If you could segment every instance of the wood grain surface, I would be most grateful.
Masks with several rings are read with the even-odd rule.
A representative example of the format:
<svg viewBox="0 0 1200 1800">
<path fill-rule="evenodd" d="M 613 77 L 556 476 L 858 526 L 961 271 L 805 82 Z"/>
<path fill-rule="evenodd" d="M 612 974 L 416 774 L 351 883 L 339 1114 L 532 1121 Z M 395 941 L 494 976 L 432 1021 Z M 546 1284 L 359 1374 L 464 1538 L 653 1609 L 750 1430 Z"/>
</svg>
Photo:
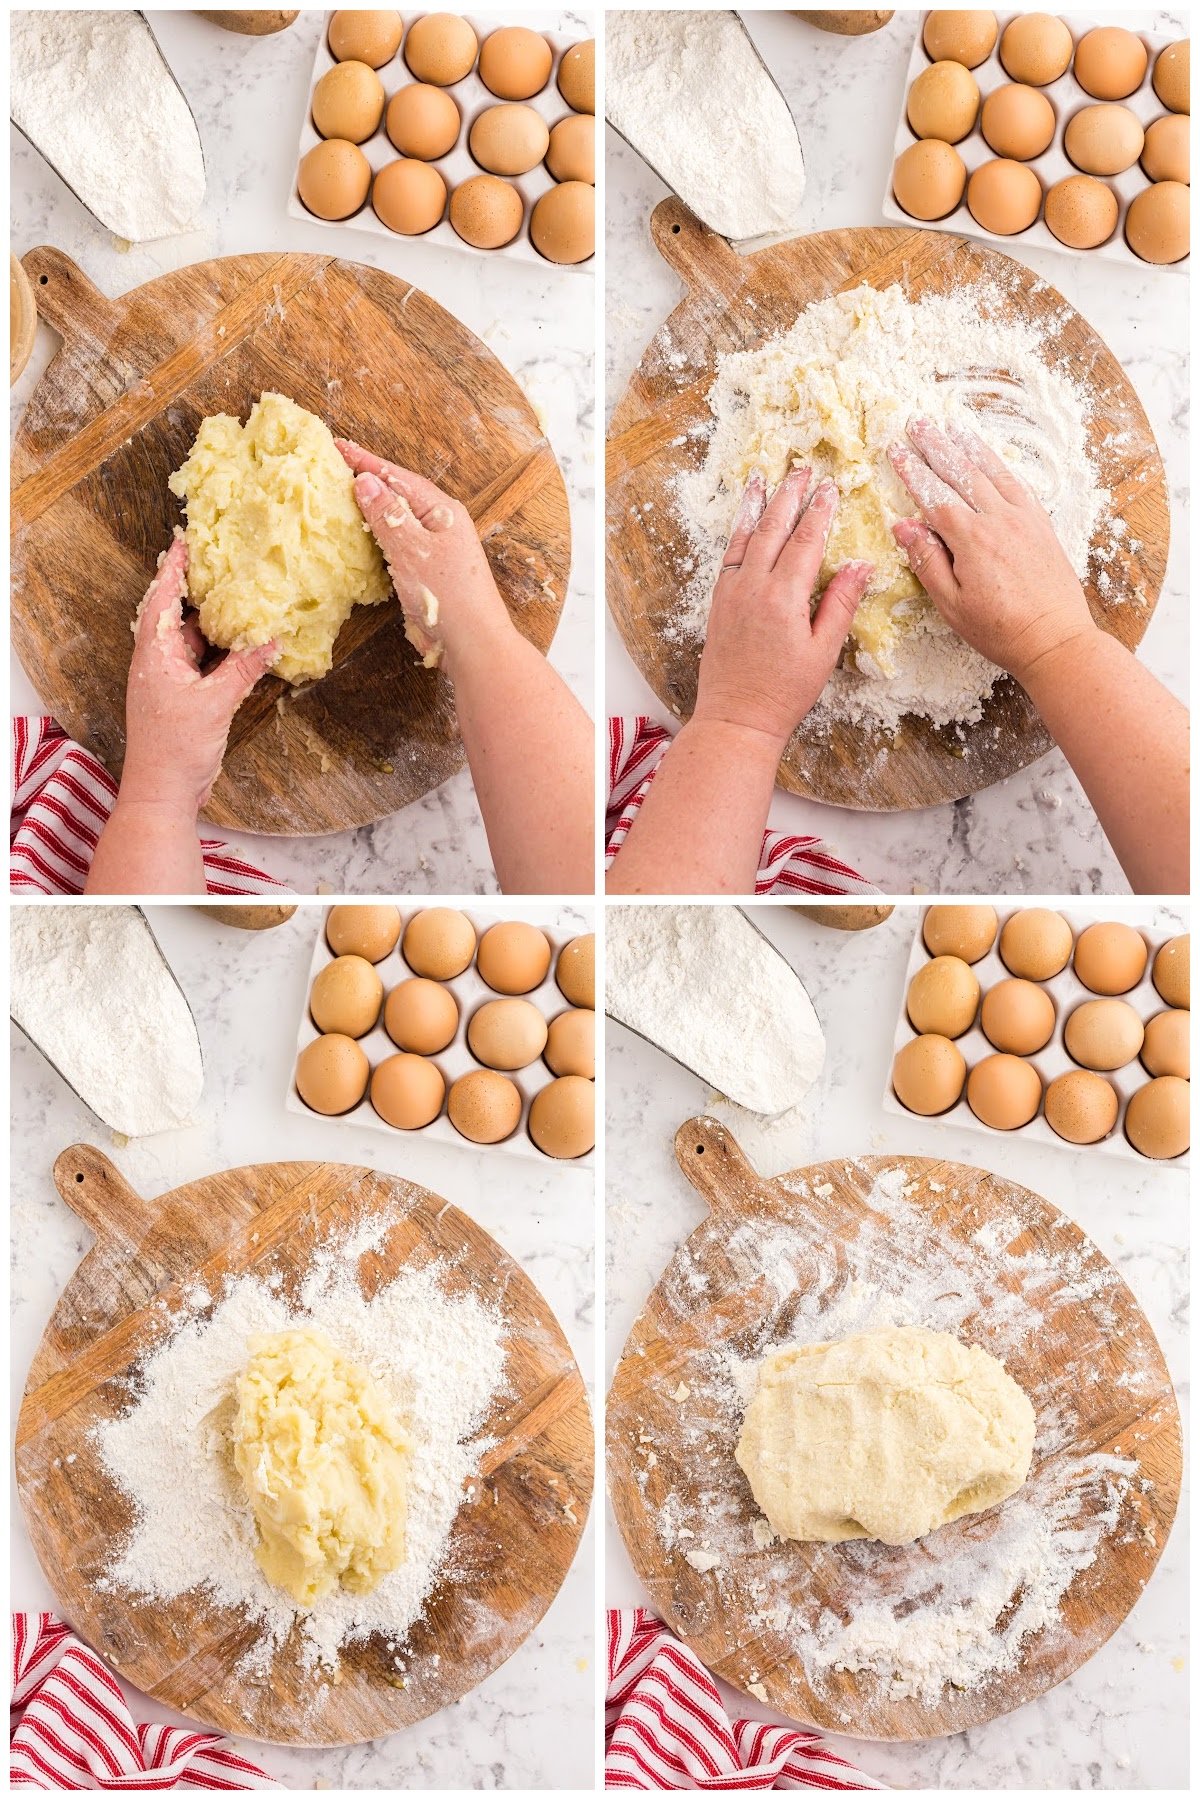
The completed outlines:
<svg viewBox="0 0 1200 1800">
<path fill-rule="evenodd" d="M 715 1673 L 802 1722 L 860 1737 L 906 1741 L 967 1730 L 1039 1696 L 1078 1668 L 1121 1625 L 1155 1568 L 1175 1515 L 1181 1479 L 1180 1423 L 1172 1385 L 1153 1333 L 1127 1285 L 1075 1225 L 1039 1196 L 977 1168 L 924 1158 L 871 1156 L 827 1162 L 772 1179 L 759 1177 L 719 1122 L 703 1117 L 683 1124 L 674 1141 L 679 1165 L 711 1209 L 665 1271 L 629 1335 L 607 1401 L 608 1490 L 625 1544 L 653 1605 Z M 844 1622 L 863 1606 L 888 1606 L 889 1597 L 933 1588 L 940 1566 L 979 1554 L 1021 1499 L 942 1528 L 913 1545 L 756 1543 L 751 1530 L 759 1514 L 733 1453 L 741 1420 L 732 1416 L 725 1358 L 752 1361 L 779 1344 L 842 1335 L 820 1327 L 820 1317 L 848 1298 L 854 1308 L 878 1293 L 931 1294 L 961 1320 L 961 1337 L 997 1354 L 1034 1403 L 1040 1433 L 1024 1495 L 1068 1493 L 1081 1509 L 1069 1525 L 1083 1527 L 1110 1507 L 1109 1458 L 1118 1453 L 1137 1461 L 1115 1528 L 1099 1535 L 1094 1561 L 1073 1576 L 1053 1624 L 1023 1639 L 1015 1667 L 970 1686 L 944 1688 L 937 1702 L 890 1696 L 888 1674 L 806 1669 L 803 1648 L 821 1618 Z M 685 1559 L 709 1534 L 726 1552 L 717 1571 L 700 1571 Z M 903 1199 L 881 1206 L 876 1179 L 898 1169 Z M 1036 1327 L 1014 1346 L 1018 1309 L 1031 1310 Z M 864 1296 L 854 1287 L 865 1254 L 872 1260 Z M 1100 1471 L 1093 1481 L 1078 1472 L 1088 1457 Z M 682 1519 L 696 1535 L 678 1537 Z"/>
<path fill-rule="evenodd" d="M 554 1314 L 524 1272 L 479 1225 L 429 1191 L 377 1171 L 335 1164 L 271 1163 L 215 1173 L 148 1202 L 135 1193 L 100 1150 L 78 1144 L 60 1154 L 53 1171 L 58 1190 L 98 1239 L 64 1290 L 33 1359 L 17 1423 L 16 1468 L 21 1507 L 35 1550 L 64 1617 L 135 1687 L 207 1726 L 264 1741 L 313 1745 L 349 1744 L 398 1730 L 461 1698 L 511 1655 L 542 1617 L 567 1573 L 586 1523 L 593 1478 L 593 1436 L 583 1381 Z M 124 1591 L 98 1586 L 114 1547 L 132 1523 L 131 1506 L 104 1470 L 92 1433 L 128 1405 L 132 1366 L 162 1335 L 164 1317 L 188 1311 L 181 1292 L 198 1277 L 215 1294 L 227 1276 L 279 1274 L 284 1295 L 295 1297 L 314 1247 L 386 1209 L 398 1218 L 382 1249 L 359 1260 L 359 1284 L 369 1297 L 406 1266 L 445 1265 L 440 1284 L 450 1296 L 474 1288 L 504 1315 L 507 1343 L 506 1384 L 479 1436 L 494 1439 L 455 1519 L 446 1558 L 470 1578 L 437 1582 L 407 1640 L 405 1686 L 400 1684 L 385 1640 L 375 1635 L 343 1653 L 336 1683 L 301 1671 L 294 1634 L 261 1681 L 239 1674 L 234 1667 L 255 1642 L 256 1628 L 234 1609 L 217 1608 L 197 1590 L 170 1602 L 141 1603 Z"/>
<path fill-rule="evenodd" d="M 69 257 L 44 247 L 23 257 L 43 317 L 65 340 L 26 406 L 12 454 L 12 631 L 18 654 L 42 701 L 66 729 L 119 775 L 124 753 L 124 700 L 134 612 L 183 512 L 166 481 L 187 455 L 203 417 L 223 411 L 245 418 L 263 390 L 282 391 L 344 435 L 442 485 L 465 504 L 478 528 L 499 587 L 518 629 L 545 653 L 565 601 L 571 559 L 567 494 L 553 453 L 520 386 L 481 341 L 420 290 L 382 270 L 319 255 L 249 255 L 210 261 L 168 273 L 113 301 L 101 294 Z M 374 822 L 421 798 L 464 765 L 450 685 L 442 674 L 420 668 L 395 602 L 356 609 L 338 637 L 331 674 L 302 691 L 266 677 L 236 714 L 224 768 L 204 817 L 217 826 L 290 836 L 334 832 Z"/>
<path fill-rule="evenodd" d="M 700 646 L 672 629 L 692 550 L 677 512 L 673 484 L 680 473 L 703 463 L 710 415 L 706 400 L 721 355 L 755 348 L 791 326 L 808 304 L 865 282 L 879 290 L 898 282 L 912 299 L 982 281 L 1016 282 L 1022 317 L 1066 320 L 1054 342 L 1070 373 L 1098 398 L 1089 433 L 1093 459 L 1128 532 L 1106 563 L 1107 585 L 1085 584 L 1096 621 L 1132 648 L 1145 633 L 1162 585 L 1170 533 L 1165 475 L 1152 431 L 1132 385 L 1101 339 L 1056 290 L 1004 253 L 970 240 L 924 229 L 856 228 L 818 233 L 743 255 L 702 225 L 678 198 L 660 202 L 651 219 L 652 240 L 685 285 L 684 297 L 649 344 L 611 420 L 607 462 L 607 599 L 634 664 L 674 715 L 685 720 L 694 708 Z M 992 693 L 979 724 L 959 729 L 908 716 L 894 741 L 881 728 L 843 724 L 798 727 L 776 777 L 783 789 L 826 803 L 876 812 L 927 807 L 975 793 L 1029 765 L 1051 748 L 1051 740 L 1023 691 L 1006 676 Z"/>
</svg>

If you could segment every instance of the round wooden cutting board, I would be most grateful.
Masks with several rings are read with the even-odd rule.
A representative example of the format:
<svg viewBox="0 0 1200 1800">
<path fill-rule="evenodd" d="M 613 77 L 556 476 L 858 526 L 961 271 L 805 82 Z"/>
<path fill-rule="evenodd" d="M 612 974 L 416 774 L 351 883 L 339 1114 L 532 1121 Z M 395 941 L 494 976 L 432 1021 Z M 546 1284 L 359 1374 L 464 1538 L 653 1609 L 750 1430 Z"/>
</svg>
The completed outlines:
<svg viewBox="0 0 1200 1800">
<path fill-rule="evenodd" d="M 1071 1221 L 1034 1193 L 982 1170 L 932 1159 L 874 1156 L 827 1162 L 772 1179 L 758 1177 L 724 1127 L 702 1117 L 683 1124 L 674 1141 L 679 1164 L 711 1209 L 663 1274 L 626 1343 L 607 1402 L 607 1473 L 613 1508 L 626 1545 L 655 1608 L 715 1673 L 805 1724 L 874 1739 L 909 1740 L 966 1731 L 1037 1697 L 1076 1670 L 1120 1626 L 1152 1574 L 1176 1513 L 1181 1477 L 1180 1424 L 1171 1381 L 1149 1324 L 1119 1274 Z M 753 1530 L 760 1516 L 734 1454 L 744 1404 L 734 1376 L 775 1346 L 843 1335 L 846 1311 L 866 1315 L 852 1330 L 890 1322 L 926 1322 L 997 1354 L 1034 1403 L 1039 1433 L 1026 1487 L 1001 1506 L 945 1526 L 912 1545 L 761 1543 Z M 838 1671 L 812 1654 L 822 1632 L 890 1609 L 915 1629 L 944 1586 L 967 1585 L 957 1604 L 969 1603 L 997 1533 L 997 1556 L 1026 1519 L 1067 1533 L 1096 1534 L 1094 1558 L 1071 1578 L 1051 1623 L 1020 1638 L 1011 1668 L 971 1685 L 943 1687 L 936 1700 L 889 1693 L 894 1667 Z M 871 1315 L 889 1295 L 897 1317 Z"/>
<path fill-rule="evenodd" d="M 34 1358 L 17 1422 L 16 1467 L 21 1506 L 33 1544 L 65 1618 L 135 1687 L 207 1726 L 264 1741 L 316 1746 L 357 1743 L 404 1728 L 462 1697 L 511 1655 L 540 1620 L 565 1578 L 586 1523 L 593 1478 L 593 1436 L 583 1381 L 557 1320 L 529 1278 L 487 1233 L 433 1192 L 377 1171 L 336 1164 L 270 1163 L 214 1174 L 148 1202 L 133 1192 L 101 1152 L 80 1144 L 61 1153 L 53 1170 L 58 1190 L 98 1238 L 63 1292 Z M 195 1590 L 171 1602 L 140 1602 L 126 1591 L 98 1585 L 114 1547 L 132 1523 L 132 1508 L 106 1472 L 94 1441 L 94 1427 L 125 1410 L 132 1366 L 163 1334 L 164 1318 L 187 1310 L 182 1291 L 198 1279 L 215 1295 L 227 1276 L 279 1274 L 284 1295 L 296 1295 L 314 1247 L 387 1209 L 397 1217 L 381 1251 L 363 1254 L 357 1275 L 368 1297 L 408 1266 L 446 1265 L 440 1283 L 449 1295 L 475 1289 L 505 1317 L 507 1387 L 479 1434 L 493 1440 L 455 1518 L 446 1560 L 470 1576 L 438 1581 L 407 1638 L 403 1686 L 384 1638 L 374 1636 L 342 1653 L 337 1681 L 306 1674 L 285 1647 L 272 1660 L 269 1681 L 249 1680 L 235 1669 L 257 1639 L 254 1624 Z"/>
<path fill-rule="evenodd" d="M 1088 601 L 1097 622 L 1131 648 L 1144 636 L 1163 581 L 1169 536 L 1169 508 L 1163 467 L 1148 420 L 1122 368 L 1092 328 L 1039 276 L 992 247 L 929 229 L 855 228 L 818 233 L 743 255 L 702 225 L 677 198 L 656 207 L 650 225 L 655 245 L 684 282 L 686 295 L 651 341 L 611 420 L 607 460 L 607 599 L 634 664 L 675 716 L 686 719 L 694 709 L 700 645 L 679 635 L 674 622 L 692 552 L 676 508 L 673 484 L 681 472 L 703 463 L 711 415 L 706 400 L 721 355 L 754 348 L 789 328 L 808 304 L 864 283 L 880 290 L 899 282 L 911 299 L 990 279 L 1017 290 L 1022 317 L 1066 320 L 1055 342 L 1064 349 L 1072 375 L 1098 397 L 1089 432 L 1092 456 L 1128 533 L 1107 559 L 1105 590 L 1087 582 Z M 894 740 L 881 729 L 844 723 L 799 728 L 789 743 L 776 780 L 787 791 L 847 808 L 881 811 L 921 808 L 961 798 L 1009 776 L 1045 754 L 1052 742 L 1023 691 L 1006 676 L 994 690 L 977 725 L 940 728 L 908 715 Z"/>
<path fill-rule="evenodd" d="M 194 264 L 109 301 L 63 253 L 42 247 L 23 257 L 43 317 L 65 340 L 25 408 L 12 455 L 12 628 L 15 647 L 44 705 L 116 775 L 124 756 L 124 702 L 134 612 L 183 513 L 166 480 L 187 456 L 202 418 L 222 411 L 245 419 L 263 390 L 280 391 L 326 420 L 334 431 L 441 484 L 469 508 L 514 623 L 542 652 L 549 648 L 565 598 L 570 564 L 569 508 L 561 473 L 532 407 L 515 380 L 480 340 L 421 291 L 385 271 L 318 255 L 248 255 Z M 451 688 L 443 674 L 423 669 L 405 635 L 398 603 L 356 608 L 338 638 L 331 673 L 300 691 L 268 676 L 235 715 L 224 768 L 204 817 L 217 826 L 288 836 L 335 832 L 374 822 L 420 798 L 464 766 Z"/>
</svg>

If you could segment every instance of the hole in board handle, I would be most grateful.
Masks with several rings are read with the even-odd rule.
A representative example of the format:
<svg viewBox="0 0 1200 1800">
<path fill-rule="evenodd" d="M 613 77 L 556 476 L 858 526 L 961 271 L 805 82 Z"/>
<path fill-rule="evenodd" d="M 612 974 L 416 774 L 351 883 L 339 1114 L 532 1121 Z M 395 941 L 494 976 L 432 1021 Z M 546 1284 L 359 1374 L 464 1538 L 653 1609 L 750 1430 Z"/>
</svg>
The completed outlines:
<svg viewBox="0 0 1200 1800">
<path fill-rule="evenodd" d="M 76 1183 L 83 1183 L 85 1179 L 85 1174 L 82 1172 L 77 1172 L 75 1176 Z"/>
<path fill-rule="evenodd" d="M 39 285 L 48 285 L 49 279 L 48 275 L 42 274 L 39 278 Z"/>
<path fill-rule="evenodd" d="M 681 225 L 677 223 L 671 227 L 673 235 L 679 235 L 681 232 Z M 43 280 L 47 279 L 44 276 Z"/>
<path fill-rule="evenodd" d="M 702 1143 L 696 1146 L 696 1155 L 704 1155 L 705 1146 Z"/>
</svg>

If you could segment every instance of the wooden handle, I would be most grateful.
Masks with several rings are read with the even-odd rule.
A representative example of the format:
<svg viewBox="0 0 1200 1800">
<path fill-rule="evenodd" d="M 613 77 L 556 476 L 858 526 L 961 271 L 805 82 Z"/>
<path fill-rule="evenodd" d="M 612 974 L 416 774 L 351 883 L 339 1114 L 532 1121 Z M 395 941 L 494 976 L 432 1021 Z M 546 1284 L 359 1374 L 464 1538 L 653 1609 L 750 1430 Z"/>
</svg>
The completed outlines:
<svg viewBox="0 0 1200 1800">
<path fill-rule="evenodd" d="M 718 294 L 727 301 L 739 294 L 746 280 L 750 263 L 733 250 L 727 240 L 705 226 L 677 196 L 672 196 L 655 207 L 651 220 L 651 236 L 659 252 L 688 288 Z"/>
<path fill-rule="evenodd" d="M 77 1144 L 60 1153 L 54 1164 L 53 1176 L 60 1195 L 72 1210 L 103 1240 L 118 1240 L 137 1247 L 144 1239 L 148 1223 L 146 1202 L 127 1182 L 107 1156 L 92 1145 Z"/>
<path fill-rule="evenodd" d="M 739 1216 L 773 1210 L 774 1187 L 756 1172 L 727 1128 L 714 1118 L 702 1115 L 685 1122 L 676 1133 L 674 1144 L 676 1158 L 683 1173 L 705 1200 L 711 1212 L 732 1212 Z"/>
<path fill-rule="evenodd" d="M 90 280 L 70 257 L 50 245 L 30 250 L 21 260 L 35 293 L 39 316 L 65 339 L 88 342 L 104 350 L 110 342 L 117 318 L 117 308 Z"/>
</svg>

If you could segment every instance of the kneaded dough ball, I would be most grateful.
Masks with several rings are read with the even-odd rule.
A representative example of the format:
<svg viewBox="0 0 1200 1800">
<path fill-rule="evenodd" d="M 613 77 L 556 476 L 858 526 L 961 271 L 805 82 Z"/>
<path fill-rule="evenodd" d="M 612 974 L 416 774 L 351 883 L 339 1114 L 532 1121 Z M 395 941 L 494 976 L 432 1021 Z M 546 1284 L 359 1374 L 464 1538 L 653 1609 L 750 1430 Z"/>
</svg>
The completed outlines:
<svg viewBox="0 0 1200 1800">
<path fill-rule="evenodd" d="M 547 978 L 552 957 L 551 945 L 544 932 L 530 924 L 517 921 L 505 921 L 489 927 L 480 938 L 477 955 L 477 967 L 480 977 L 495 992 L 506 995 L 524 995 L 536 988 Z"/>
<path fill-rule="evenodd" d="M 1125 236 L 1129 247 L 1143 260 L 1153 264 L 1166 265 L 1183 260 L 1190 252 L 1190 187 L 1177 181 L 1159 181 L 1137 193 L 1125 213 Z"/>
<path fill-rule="evenodd" d="M 1128 1139 L 1141 1154 L 1154 1160 L 1167 1160 L 1183 1154 L 1190 1146 L 1190 1082 L 1170 1075 L 1155 1078 L 1133 1093 L 1126 1108 L 1125 1129 Z"/>
<path fill-rule="evenodd" d="M 1144 974 L 1148 958 L 1147 946 L 1140 932 L 1126 923 L 1101 921 L 1086 927 L 1077 940 L 1074 957 L 1074 971 L 1081 983 L 1094 993 L 1107 996 L 1124 994 L 1136 986 Z"/>
<path fill-rule="evenodd" d="M 999 1053 L 986 1057 L 973 1067 L 968 1076 L 966 1089 L 968 1105 L 977 1118 L 994 1129 L 1004 1131 L 1020 1129 L 1036 1116 L 1042 1100 L 1041 1078 L 1032 1064 L 1013 1054 Z"/>
<path fill-rule="evenodd" d="M 998 1050 L 1022 1056 L 1031 1055 L 1044 1048 L 1053 1034 L 1056 1017 L 1053 1002 L 1044 987 L 1020 978 L 1010 978 L 995 984 L 984 997 L 980 1013 L 981 1027 L 989 1042 Z"/>
<path fill-rule="evenodd" d="M 956 1045 L 943 1035 L 925 1034 L 914 1039 L 899 1050 L 893 1062 L 892 1081 L 897 1098 L 907 1109 L 923 1116 L 933 1116 L 946 1111 L 960 1100 L 966 1076 L 966 1063 Z"/>
<path fill-rule="evenodd" d="M 429 162 L 448 154 L 457 142 L 461 125 L 461 116 L 455 100 L 444 90 L 428 83 L 408 83 L 396 91 L 388 105 L 385 124 L 388 138 L 401 155 Z"/>
<path fill-rule="evenodd" d="M 445 1080 L 437 1066 L 422 1055 L 401 1052 L 386 1058 L 373 1070 L 370 1087 L 370 1097 L 374 1109 L 385 1122 L 400 1130 L 419 1130 L 430 1124 L 440 1113 L 445 1093 Z"/>
<path fill-rule="evenodd" d="M 587 1009 L 573 1009 L 557 1016 L 550 1021 L 544 1059 L 551 1072 L 558 1076 L 575 1075 L 591 1080 L 595 1074 L 595 1013 Z"/>
<path fill-rule="evenodd" d="M 1184 934 L 1170 940 L 1160 948 L 1155 957 L 1152 972 L 1153 983 L 1158 993 L 1171 1007 L 1190 1009 L 1190 934 Z"/>
<path fill-rule="evenodd" d="M 341 139 L 361 145 L 377 130 L 382 117 L 385 97 L 382 83 L 373 69 L 363 62 L 346 61 L 338 63 L 320 79 L 313 94 L 312 107 L 313 122 L 320 135 L 327 139 Z"/>
<path fill-rule="evenodd" d="M 353 955 L 361 957 L 374 964 L 383 960 L 395 947 L 400 938 L 401 916 L 398 908 L 387 904 L 371 905 L 344 904 L 332 907 L 326 923 L 326 940 L 336 955 Z"/>
<path fill-rule="evenodd" d="M 1162 116 L 1151 123 L 1146 129 L 1141 161 L 1141 167 L 1151 182 L 1173 181 L 1185 184 L 1190 184 L 1190 118 L 1173 114 Z"/>
<path fill-rule="evenodd" d="M 1085 92 L 1100 100 L 1117 101 L 1132 95 L 1144 79 L 1149 60 L 1146 46 L 1133 32 L 1117 26 L 1100 26 L 1088 31 L 1080 40 L 1075 53 L 1074 73 L 1076 79 Z"/>
<path fill-rule="evenodd" d="M 588 1153 L 595 1145 L 595 1090 L 593 1081 L 576 1075 L 565 1075 L 554 1080 L 536 1094 L 531 1105 L 528 1126 L 530 1138 L 545 1154 L 562 1160 L 573 1159 Z"/>
<path fill-rule="evenodd" d="M 189 456 L 167 485 L 186 504 L 189 598 L 198 609 L 200 630 L 211 645 L 241 650 L 277 639 L 281 646 L 273 673 L 296 685 L 320 678 L 331 669 L 335 639 L 356 604 L 378 605 L 392 594 L 391 580 L 355 499 L 353 479 L 326 423 L 281 394 L 265 392 L 252 409 L 244 427 L 236 417 L 218 413 L 203 420 Z"/>
<path fill-rule="evenodd" d="M 479 249 L 498 249 L 511 242 L 520 230 L 524 214 L 522 196 L 510 182 L 489 174 L 470 177 L 453 190 L 450 201 L 449 216 L 452 227 L 463 240 Z"/>
<path fill-rule="evenodd" d="M 327 221 L 337 221 L 352 217 L 365 203 L 371 182 L 371 167 L 361 148 L 347 140 L 328 139 L 316 145 L 303 156 L 298 167 L 297 182 L 299 197 L 306 208 L 317 217 Z"/>
<path fill-rule="evenodd" d="M 954 60 L 970 70 L 976 68 L 987 59 L 995 45 L 998 32 L 998 26 L 995 14 L 988 11 L 964 10 L 932 10 L 927 13 L 923 30 L 924 47 L 931 60 Z"/>
<path fill-rule="evenodd" d="M 930 1033 L 953 1039 L 965 1033 L 973 1023 L 979 1003 L 980 985 L 968 965 L 956 956 L 935 957 L 916 971 L 909 987 L 907 999 L 907 1015 L 918 1033 Z"/>
<path fill-rule="evenodd" d="M 564 996 L 573 1006 L 595 1010 L 595 934 L 586 934 L 570 940 L 560 953 L 556 970 L 557 985 Z"/>
<path fill-rule="evenodd" d="M 985 905 L 932 905 L 926 912 L 923 925 L 923 941 L 933 956 L 949 955 L 958 957 L 970 965 L 978 961 L 987 954 L 995 941 L 998 925 L 997 913 L 993 907 Z"/>
<path fill-rule="evenodd" d="M 1173 113 L 1190 115 L 1190 40 L 1182 39 L 1163 48 L 1156 57 L 1152 81 L 1153 88 L 1159 99 Z"/>
<path fill-rule="evenodd" d="M 548 260 L 560 265 L 576 265 L 592 258 L 595 250 L 595 190 L 591 185 L 578 181 L 564 181 L 553 187 L 536 201 L 530 218 L 530 238 L 538 252 Z"/>
<path fill-rule="evenodd" d="M 467 1031 L 468 1044 L 474 1057 L 491 1069 L 513 1071 L 527 1067 L 541 1056 L 547 1044 L 548 1028 L 542 1013 L 528 999 L 508 998 L 484 1003 L 472 1016 Z"/>
<path fill-rule="evenodd" d="M 321 969 L 314 980 L 310 996 L 310 1012 L 319 1030 L 326 1033 L 339 1033 L 359 1039 L 372 1029 L 378 1020 L 383 997 L 383 984 L 372 963 L 356 954 L 338 957 Z"/>
<path fill-rule="evenodd" d="M 575 180 L 595 184 L 595 125 L 593 119 L 581 114 L 562 119 L 551 129 L 545 161 L 549 171 L 556 181 Z"/>
<path fill-rule="evenodd" d="M 1070 960 L 1073 947 L 1073 936 L 1070 925 L 1062 915 L 1045 908 L 1027 908 L 1012 914 L 1001 931 L 999 950 L 1002 961 L 1012 974 L 1036 981 L 1048 980 L 1062 971 Z"/>
<path fill-rule="evenodd" d="M 595 115 L 595 40 L 585 40 L 570 47 L 565 53 L 559 67 L 558 86 L 564 100 L 575 112 Z"/>
<path fill-rule="evenodd" d="M 1042 88 L 1060 78 L 1070 66 L 1074 45 L 1070 30 L 1062 19 L 1048 13 L 1032 12 L 1017 15 L 1005 28 L 1000 45 L 1000 60 L 1011 79 Z"/>
<path fill-rule="evenodd" d="M 416 80 L 444 87 L 452 85 L 465 78 L 472 70 L 478 50 L 478 38 L 466 19 L 450 13 L 428 13 L 419 18 L 410 26 L 404 48 L 405 61 Z"/>
<path fill-rule="evenodd" d="M 295 1076 L 297 1090 L 303 1102 L 313 1110 L 327 1116 L 336 1116 L 351 1110 L 360 1103 L 366 1093 L 370 1070 L 369 1061 L 360 1044 L 346 1034 L 321 1035 L 302 1050 L 297 1060 Z"/>
<path fill-rule="evenodd" d="M 928 222 L 944 218 L 960 204 L 967 182 L 966 165 L 953 146 L 928 138 L 911 145 L 897 158 L 893 172 L 893 192 L 899 206 L 910 216 Z"/>
<path fill-rule="evenodd" d="M 1155 1015 L 1146 1023 L 1141 1055 L 1142 1064 L 1152 1076 L 1172 1075 L 1184 1079 L 1190 1079 L 1190 1011 L 1172 1009 Z"/>
<path fill-rule="evenodd" d="M 1111 1083 L 1101 1075 L 1084 1069 L 1073 1069 L 1058 1076 L 1047 1087 L 1044 1099 L 1044 1113 L 1047 1124 L 1062 1139 L 1073 1144 L 1093 1144 L 1107 1137 L 1116 1124 L 1119 1108 L 1119 1098 Z"/>
<path fill-rule="evenodd" d="M 330 51 L 338 62 L 350 60 L 360 61 L 377 70 L 392 59 L 399 48 L 403 32 L 402 16 L 396 11 L 340 10 L 334 12 L 330 21 L 328 36 Z"/>
<path fill-rule="evenodd" d="M 948 1334 L 914 1326 L 892 1326 L 830 1342 L 788 1347 L 764 1357 L 735 1452 L 757 1503 L 777 1536 L 801 1542 L 837 1543 L 864 1538 L 895 1545 L 911 1543 L 959 1517 L 991 1508 L 1015 1493 L 1028 1477 L 1037 1421 L 1029 1398 L 995 1357 Z"/>
<path fill-rule="evenodd" d="M 388 995 L 384 1010 L 384 1025 L 389 1037 L 401 1050 L 429 1056 L 444 1050 L 453 1040 L 458 1028 L 459 1012 L 457 1001 L 449 989 L 438 982 L 421 977 L 414 977 L 400 982 Z"/>
<path fill-rule="evenodd" d="M 471 965 L 476 949 L 475 928 L 465 914 L 451 908 L 435 907 L 415 913 L 404 934 L 402 949 L 404 959 L 416 974 L 440 981 L 449 980 L 463 973 Z"/>
<path fill-rule="evenodd" d="M 944 61 L 935 63 L 920 73 L 910 88 L 907 103 L 907 119 L 917 139 L 936 139 L 953 145 L 967 136 L 973 128 L 979 112 L 980 92 L 973 76 L 957 61 Z"/>
<path fill-rule="evenodd" d="M 522 1106 L 520 1091 L 508 1077 L 487 1069 L 472 1070 L 457 1079 L 450 1089 L 447 1105 L 448 1117 L 459 1133 L 472 1142 L 484 1144 L 497 1143 L 511 1136 L 520 1121 Z"/>
<path fill-rule="evenodd" d="M 479 76 L 485 86 L 500 99 L 511 101 L 527 100 L 540 93 L 549 79 L 554 55 L 547 40 L 535 31 L 519 26 L 505 26 L 491 32 L 484 40 L 479 56 Z"/>
<path fill-rule="evenodd" d="M 306 1608 L 341 1586 L 355 1594 L 368 1593 L 404 1560 L 410 1441 L 391 1404 L 367 1369 L 340 1354 L 323 1330 L 308 1327 L 250 1337 L 250 1361 L 236 1382 L 232 1442 L 234 1461 L 258 1527 L 257 1561 L 268 1580 Z"/>
</svg>

